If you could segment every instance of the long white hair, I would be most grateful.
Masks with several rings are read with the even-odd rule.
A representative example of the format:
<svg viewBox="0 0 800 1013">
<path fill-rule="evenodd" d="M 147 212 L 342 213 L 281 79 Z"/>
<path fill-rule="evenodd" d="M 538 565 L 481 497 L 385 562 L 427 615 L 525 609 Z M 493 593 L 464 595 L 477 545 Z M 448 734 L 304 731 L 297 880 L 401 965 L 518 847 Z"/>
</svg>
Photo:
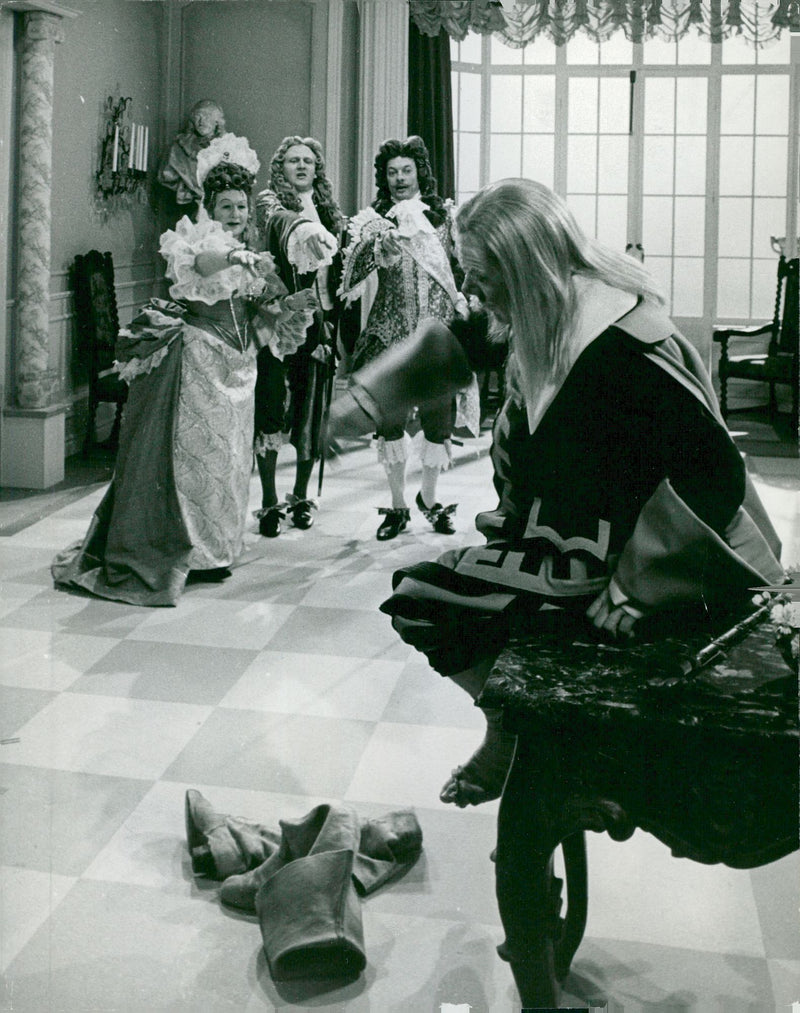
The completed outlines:
<svg viewBox="0 0 800 1013">
<path fill-rule="evenodd" d="M 501 279 L 510 320 L 511 350 L 535 375 L 528 377 L 529 389 L 540 389 L 557 379 L 569 360 L 568 345 L 578 310 L 573 277 L 579 275 L 599 280 L 614 288 L 663 304 L 665 299 L 640 261 L 602 245 L 584 234 L 564 201 L 550 189 L 533 180 L 512 178 L 488 185 L 462 205 L 455 216 L 459 237 L 466 237 L 481 250 L 488 266 Z"/>
</svg>

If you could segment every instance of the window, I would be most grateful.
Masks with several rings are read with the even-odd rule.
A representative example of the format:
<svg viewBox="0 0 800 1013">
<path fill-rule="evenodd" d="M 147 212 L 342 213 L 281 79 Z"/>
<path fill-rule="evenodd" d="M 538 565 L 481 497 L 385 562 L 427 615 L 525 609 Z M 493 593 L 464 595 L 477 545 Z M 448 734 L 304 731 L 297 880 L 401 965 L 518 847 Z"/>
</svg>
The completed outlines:
<svg viewBox="0 0 800 1013">
<path fill-rule="evenodd" d="M 643 256 L 669 298 L 673 317 L 697 339 L 707 341 L 711 322 L 765 319 L 773 306 L 776 262 L 769 237 L 787 235 L 787 221 L 798 222 L 788 207 L 790 163 L 797 170 L 798 111 L 789 101 L 800 70 L 800 40 L 785 32 L 781 39 L 759 50 L 735 38 L 716 45 L 695 34 L 676 42 L 653 40 L 633 45 L 620 33 L 599 44 L 581 35 L 562 48 L 542 37 L 520 50 L 507 47 L 498 38 L 470 35 L 460 44 L 452 43 L 454 114 L 458 200 L 462 201 L 486 183 L 508 176 L 528 176 L 563 194 L 584 229 L 607 244 Z"/>
</svg>

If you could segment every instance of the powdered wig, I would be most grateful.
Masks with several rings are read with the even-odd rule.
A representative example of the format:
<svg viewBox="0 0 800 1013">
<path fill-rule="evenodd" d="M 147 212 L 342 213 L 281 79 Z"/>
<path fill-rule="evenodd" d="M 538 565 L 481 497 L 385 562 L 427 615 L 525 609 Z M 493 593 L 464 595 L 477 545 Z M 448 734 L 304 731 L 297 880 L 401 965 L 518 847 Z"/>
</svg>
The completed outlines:
<svg viewBox="0 0 800 1013">
<path fill-rule="evenodd" d="M 466 237 L 481 250 L 488 266 L 501 279 L 511 325 L 512 345 L 524 340 L 529 349 L 524 359 L 536 363 L 537 380 L 543 384 L 558 374 L 563 365 L 565 344 L 572 332 L 577 309 L 573 275 L 582 275 L 661 304 L 665 301 L 649 274 L 637 260 L 602 245 L 584 234 L 564 201 L 547 187 L 528 179 L 506 179 L 486 186 L 459 209 L 456 220 L 459 237 Z"/>
<path fill-rule="evenodd" d="M 302 211 L 302 204 L 296 192 L 287 180 L 284 171 L 284 162 L 287 151 L 295 145 L 304 145 L 311 150 L 315 158 L 315 172 L 312 188 L 313 199 L 323 225 L 336 235 L 341 231 L 342 215 L 339 207 L 333 195 L 332 186 L 327 176 L 322 147 L 319 141 L 312 137 L 302 137 L 295 135 L 284 138 L 273 155 L 270 164 L 270 177 L 269 186 L 274 191 L 283 207 L 290 211 Z"/>
<path fill-rule="evenodd" d="M 421 137 L 413 135 L 404 140 L 394 139 L 385 140 L 381 145 L 374 161 L 375 178 L 378 194 L 372 206 L 381 214 L 385 214 L 394 204 L 388 185 L 387 174 L 388 163 L 392 158 L 402 157 L 412 159 L 416 166 L 421 199 L 434 211 L 440 211 L 444 203 L 437 193 L 437 182 L 434 176 L 427 147 Z"/>
</svg>

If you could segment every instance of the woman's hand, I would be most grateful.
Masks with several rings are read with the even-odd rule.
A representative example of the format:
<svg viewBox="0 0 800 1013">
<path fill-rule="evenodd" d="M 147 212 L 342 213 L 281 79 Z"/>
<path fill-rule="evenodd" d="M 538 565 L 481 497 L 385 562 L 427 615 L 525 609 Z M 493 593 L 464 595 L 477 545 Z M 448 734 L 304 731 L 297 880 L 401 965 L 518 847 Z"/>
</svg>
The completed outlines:
<svg viewBox="0 0 800 1013">
<path fill-rule="evenodd" d="M 231 266 L 241 266 L 254 273 L 258 273 L 262 255 L 246 249 L 233 249 L 226 255 L 226 261 Z"/>
<path fill-rule="evenodd" d="M 615 604 L 612 595 L 611 584 L 601 592 L 588 608 L 586 614 L 596 628 L 606 631 L 615 637 L 625 637 L 629 638 L 634 636 L 634 625 L 641 616 L 638 610 L 632 609 L 624 604 Z"/>
</svg>

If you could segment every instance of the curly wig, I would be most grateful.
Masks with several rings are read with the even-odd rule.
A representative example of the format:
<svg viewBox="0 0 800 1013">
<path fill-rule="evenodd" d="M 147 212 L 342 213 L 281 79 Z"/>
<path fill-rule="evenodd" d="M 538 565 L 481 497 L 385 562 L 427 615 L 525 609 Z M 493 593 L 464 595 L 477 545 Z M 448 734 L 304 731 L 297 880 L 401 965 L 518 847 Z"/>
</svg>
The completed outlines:
<svg viewBox="0 0 800 1013">
<path fill-rule="evenodd" d="M 437 182 L 434 176 L 427 147 L 421 136 L 413 135 L 404 140 L 390 139 L 383 141 L 374 160 L 375 178 L 378 195 L 372 206 L 378 213 L 385 215 L 394 203 L 389 190 L 387 178 L 387 168 L 390 160 L 399 157 L 412 159 L 416 165 L 421 198 L 435 214 L 442 211 L 445 202 L 437 194 Z"/>
<path fill-rule="evenodd" d="M 214 207 L 219 194 L 228 190 L 234 190 L 241 191 L 250 197 L 255 180 L 255 176 L 247 170 L 240 166 L 229 162 L 221 162 L 210 170 L 203 183 L 204 196 L 203 203 L 209 214 L 213 215 Z"/>
<path fill-rule="evenodd" d="M 342 215 L 338 204 L 333 195 L 332 186 L 327 176 L 321 143 L 314 138 L 292 135 L 284 138 L 274 153 L 270 163 L 270 187 L 275 193 L 283 207 L 290 211 L 302 211 L 302 204 L 296 192 L 287 180 L 284 171 L 284 162 L 287 151 L 293 146 L 303 145 L 309 148 L 315 156 L 315 172 L 312 187 L 312 197 L 323 225 L 334 234 L 339 234 L 342 226 Z"/>
<path fill-rule="evenodd" d="M 244 192 L 248 200 L 249 218 L 252 218 L 251 195 L 256 177 L 246 169 L 233 163 L 221 162 L 210 170 L 203 183 L 204 196 L 203 205 L 210 216 L 213 216 L 217 198 L 221 193 L 231 190 Z M 249 247 L 250 227 L 250 220 L 241 236 L 245 244 Z"/>
</svg>

